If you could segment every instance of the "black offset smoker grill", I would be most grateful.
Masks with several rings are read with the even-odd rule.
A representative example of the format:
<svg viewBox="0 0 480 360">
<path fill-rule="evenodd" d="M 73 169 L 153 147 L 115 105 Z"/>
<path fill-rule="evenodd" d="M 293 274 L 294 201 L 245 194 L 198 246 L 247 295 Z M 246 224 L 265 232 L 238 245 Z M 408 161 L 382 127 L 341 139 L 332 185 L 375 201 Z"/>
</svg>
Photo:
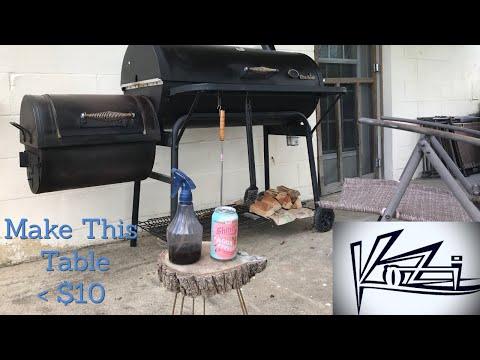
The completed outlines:
<svg viewBox="0 0 480 360">
<path fill-rule="evenodd" d="M 256 125 L 264 126 L 265 189 L 270 189 L 268 135 L 306 138 L 315 205 L 320 200 L 320 192 L 315 163 L 312 136 L 315 130 L 310 127 L 308 118 L 314 111 L 321 96 L 336 95 L 338 101 L 345 92 L 344 88 L 324 86 L 322 75 L 313 59 L 303 54 L 274 51 L 273 45 L 263 45 L 263 50 L 221 46 L 134 45 L 127 48 L 122 67 L 121 85 L 125 95 L 114 96 L 102 95 L 59 95 L 25 96 L 22 102 L 20 124 L 11 124 L 20 129 L 20 139 L 26 150 L 20 154 L 20 165 L 25 167 L 32 192 L 38 193 L 132 181 L 134 185 L 132 224 L 138 225 L 140 190 L 141 181 L 149 177 L 167 183 L 171 183 L 170 175 L 152 172 L 156 145 L 171 147 L 171 168 L 178 168 L 179 143 L 186 128 L 219 127 L 218 107 L 227 110 L 227 126 L 245 126 L 250 176 L 250 185 L 244 194 L 246 204 L 256 199 L 258 191 L 256 180 L 252 127 Z M 316 205 L 315 227 L 320 230 L 326 213 Z M 171 199 L 171 217 L 176 213 L 177 199 Z M 136 247 L 136 240 L 132 240 L 131 245 Z"/>
</svg>

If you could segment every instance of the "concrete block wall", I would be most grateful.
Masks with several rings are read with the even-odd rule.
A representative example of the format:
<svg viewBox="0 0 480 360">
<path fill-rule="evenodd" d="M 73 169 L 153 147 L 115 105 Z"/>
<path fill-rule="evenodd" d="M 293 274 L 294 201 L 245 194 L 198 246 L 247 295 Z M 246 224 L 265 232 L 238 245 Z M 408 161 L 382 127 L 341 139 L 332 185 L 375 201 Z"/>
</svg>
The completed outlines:
<svg viewBox="0 0 480 360">
<path fill-rule="evenodd" d="M 10 121 L 19 121 L 20 102 L 25 94 L 67 93 L 78 94 L 120 94 L 120 71 L 126 46 L 9 46 L 0 46 L 0 220 L 9 217 L 14 219 L 27 218 L 33 223 L 40 223 L 47 216 L 55 223 L 72 225 L 75 230 L 73 239 L 67 242 L 47 240 L 34 244 L 28 241 L 14 242 L 4 240 L 2 232 L 5 226 L 0 226 L 0 263 L 15 263 L 37 255 L 38 246 L 81 246 L 93 243 L 85 239 L 86 229 L 80 222 L 83 217 L 104 217 L 113 223 L 123 220 L 130 221 L 133 184 L 120 184 L 37 195 L 31 194 L 26 177 L 26 170 L 18 167 L 18 152 L 23 150 L 20 144 L 18 131 L 9 125 Z M 219 203 L 219 147 L 216 129 L 186 130 L 182 140 L 179 163 L 181 168 L 191 175 L 198 187 L 194 194 L 195 207 L 199 209 L 215 206 Z M 286 149 L 286 140 L 282 137 L 271 137 L 271 169 L 272 185 L 284 185 L 300 189 L 304 198 L 312 198 L 307 152 L 304 139 L 299 147 Z M 225 151 L 225 199 L 229 201 L 240 199 L 249 183 L 245 129 L 240 128 L 228 128 L 226 132 Z M 144 219 L 169 214 L 169 186 L 150 179 L 142 183 L 140 218 Z M 263 141 L 261 128 L 254 128 L 254 135 L 258 188 L 263 188 Z M 168 172 L 170 160 L 169 149 L 158 147 L 154 170 Z M 279 45 L 278 50 L 302 52 L 314 58 L 314 45 Z M 314 124 L 314 115 L 310 121 Z"/>
<path fill-rule="evenodd" d="M 415 118 L 423 116 L 450 115 L 467 115 L 477 113 L 479 109 L 480 87 L 480 46 L 413 45 L 389 45 L 383 46 L 384 96 L 384 114 L 398 117 Z M 399 179 L 402 171 L 418 138 L 416 134 L 401 131 L 385 129 L 385 176 L 389 179 Z"/>
</svg>

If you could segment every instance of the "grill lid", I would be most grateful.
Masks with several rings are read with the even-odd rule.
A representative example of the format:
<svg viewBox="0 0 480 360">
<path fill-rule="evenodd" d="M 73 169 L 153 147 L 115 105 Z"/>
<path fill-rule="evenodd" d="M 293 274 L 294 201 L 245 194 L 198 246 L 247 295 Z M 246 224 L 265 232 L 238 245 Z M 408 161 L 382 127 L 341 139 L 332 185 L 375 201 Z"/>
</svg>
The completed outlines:
<svg viewBox="0 0 480 360">
<path fill-rule="evenodd" d="M 195 83 L 251 84 L 280 85 L 293 85 L 297 84 L 315 86 L 323 85 L 323 80 L 316 64 L 311 58 L 304 54 L 274 51 L 227 46 L 173 45 L 135 45 L 128 47 L 124 59 L 122 70 L 122 86 L 125 90 L 128 84 L 153 81 Z"/>
<path fill-rule="evenodd" d="M 22 101 L 20 116 L 20 125 L 16 125 L 20 130 L 20 139 L 23 144 L 36 148 L 47 148 L 68 146 L 136 142 L 153 142 L 159 140 L 160 132 L 156 113 L 151 103 L 146 97 L 123 95 L 46 95 L 38 96 L 26 95 Z"/>
</svg>

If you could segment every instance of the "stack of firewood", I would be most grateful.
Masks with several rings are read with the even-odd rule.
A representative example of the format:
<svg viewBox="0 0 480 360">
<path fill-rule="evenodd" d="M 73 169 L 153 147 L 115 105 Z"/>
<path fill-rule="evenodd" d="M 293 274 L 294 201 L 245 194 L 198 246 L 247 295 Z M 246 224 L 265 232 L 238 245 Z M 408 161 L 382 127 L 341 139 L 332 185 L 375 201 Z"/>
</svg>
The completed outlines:
<svg viewBox="0 0 480 360">
<path fill-rule="evenodd" d="M 311 210 L 303 208 L 300 196 L 300 192 L 283 186 L 279 186 L 275 189 L 270 189 L 261 194 L 254 204 L 250 205 L 250 212 L 263 217 L 272 219 L 277 225 L 282 225 L 293 221 L 299 218 L 304 218 L 312 216 Z"/>
</svg>

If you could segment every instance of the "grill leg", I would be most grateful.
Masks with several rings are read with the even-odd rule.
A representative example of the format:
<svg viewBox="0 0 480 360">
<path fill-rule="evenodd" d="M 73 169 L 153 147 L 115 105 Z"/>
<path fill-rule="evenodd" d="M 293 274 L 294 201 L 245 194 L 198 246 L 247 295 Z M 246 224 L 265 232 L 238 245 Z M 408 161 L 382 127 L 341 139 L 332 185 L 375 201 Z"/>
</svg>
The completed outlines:
<svg viewBox="0 0 480 360">
<path fill-rule="evenodd" d="M 173 126 L 171 133 L 171 168 L 178 168 L 178 156 L 179 144 L 185 130 L 190 119 L 193 114 L 199 100 L 201 93 L 197 92 L 193 102 L 188 113 L 177 119 Z M 178 204 L 178 197 L 174 196 L 171 200 L 170 212 L 171 220 L 176 213 Z M 171 192 L 173 187 L 173 181 L 171 184 Z"/>
<path fill-rule="evenodd" d="M 132 211 L 132 224 L 137 232 L 137 234 L 134 239 L 130 239 L 130 246 L 132 247 L 136 247 L 137 245 L 138 233 L 138 227 L 139 209 L 140 193 L 141 185 L 141 181 L 135 181 L 134 184 L 133 208 Z"/>
<path fill-rule="evenodd" d="M 314 198 L 315 208 L 317 208 L 320 206 L 318 204 L 320 200 L 320 189 L 319 184 L 317 178 L 317 171 L 316 166 L 313 146 L 313 142 L 311 128 L 309 124 L 307 119 L 303 120 L 303 124 L 306 134 L 307 147 L 309 162 L 312 185 Z"/>
<path fill-rule="evenodd" d="M 172 129 L 172 136 L 171 159 L 171 169 L 176 168 L 178 169 L 179 158 L 178 154 L 179 148 L 179 143 L 181 139 L 181 134 L 184 123 L 184 119 L 178 119 L 175 123 Z M 172 220 L 176 213 L 178 204 L 178 196 L 171 197 L 170 212 L 170 217 Z M 172 180 L 171 185 L 170 194 L 173 190 L 173 182 Z M 171 170 L 170 173 L 171 175 Z"/>
<path fill-rule="evenodd" d="M 245 112 L 246 122 L 246 127 L 247 147 L 249 167 L 250 179 L 250 187 L 246 190 L 244 198 L 245 205 L 249 206 L 252 203 L 256 200 L 258 193 L 258 189 L 256 185 L 256 174 L 254 152 L 253 135 L 252 112 L 250 100 L 247 97 L 246 102 L 246 108 Z"/>
<path fill-rule="evenodd" d="M 170 205 L 170 219 L 174 219 L 173 218 L 176 213 L 178 204 L 178 196 L 172 196 L 170 200 L 171 204 Z M 172 147 L 171 153 L 172 151 L 171 158 L 172 156 L 171 169 L 176 168 L 178 168 L 178 149 L 173 149 Z M 173 183 L 172 181 L 170 192 L 170 194 L 173 190 Z"/>
<path fill-rule="evenodd" d="M 268 130 L 264 125 L 263 129 L 264 145 L 264 165 L 265 185 L 265 191 L 269 189 L 270 189 L 270 179 L 269 158 L 269 135 Z"/>
</svg>

